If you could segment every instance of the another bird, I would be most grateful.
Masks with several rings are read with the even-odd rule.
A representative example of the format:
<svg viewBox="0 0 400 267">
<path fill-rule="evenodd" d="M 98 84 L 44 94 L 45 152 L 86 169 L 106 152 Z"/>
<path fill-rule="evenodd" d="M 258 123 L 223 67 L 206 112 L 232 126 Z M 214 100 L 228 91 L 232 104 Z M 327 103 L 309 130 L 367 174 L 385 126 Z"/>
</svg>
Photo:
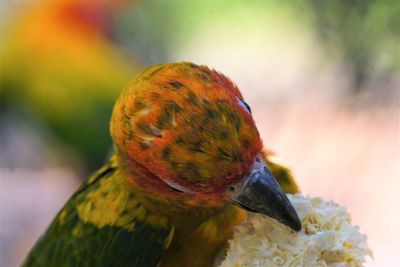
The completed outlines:
<svg viewBox="0 0 400 267">
<path fill-rule="evenodd" d="M 85 170 L 97 167 L 104 162 L 104 156 L 112 146 L 107 127 L 114 102 L 120 91 L 116 88 L 122 88 L 136 71 L 135 60 L 124 53 L 117 46 L 110 35 L 112 31 L 112 13 L 120 13 L 122 1 L 101 0 L 97 1 L 65 0 L 53 1 L 44 0 L 26 7 L 12 19 L 6 28 L 7 32 L 0 48 L 1 67 L 0 78 L 0 93 L 3 107 L 19 111 L 25 111 L 23 118 L 27 121 L 32 117 L 43 125 L 47 126 L 51 134 L 77 156 L 81 156 L 80 163 Z"/>
<path fill-rule="evenodd" d="M 149 67 L 135 77 L 123 92 L 114 107 L 110 128 L 115 148 L 115 154 L 107 164 L 87 180 L 75 193 L 58 214 L 46 232 L 27 257 L 23 266 L 136 266 L 140 267 L 167 266 L 212 266 L 214 259 L 224 248 L 228 239 L 232 236 L 234 227 L 246 218 L 246 210 L 267 215 L 297 231 L 301 229 L 299 217 L 286 196 L 272 175 L 263 159 L 261 140 L 250 111 L 239 90 L 231 81 L 219 72 L 191 63 L 170 63 Z"/>
</svg>

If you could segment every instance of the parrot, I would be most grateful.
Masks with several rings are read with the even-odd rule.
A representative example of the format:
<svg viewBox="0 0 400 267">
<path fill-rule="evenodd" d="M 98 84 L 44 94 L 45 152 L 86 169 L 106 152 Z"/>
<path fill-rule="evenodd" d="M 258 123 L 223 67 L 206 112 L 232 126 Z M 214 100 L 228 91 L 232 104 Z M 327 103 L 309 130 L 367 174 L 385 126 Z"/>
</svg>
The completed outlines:
<svg viewBox="0 0 400 267">
<path fill-rule="evenodd" d="M 258 213 L 271 217 L 295 231 L 301 230 L 301 223 L 297 214 L 283 190 L 268 168 L 262 142 L 250 109 L 237 86 L 223 74 L 207 67 L 189 62 L 159 64 L 148 67 L 134 77 L 125 88 L 115 103 L 110 122 L 110 130 L 114 145 L 114 153 L 107 163 L 86 180 L 69 199 L 42 236 L 33 247 L 22 265 L 26 267 L 41 266 L 129 266 L 146 267 L 191 266 L 195 267 L 212 266 L 224 250 L 236 226 L 246 219 L 248 212 Z M 286 168 L 276 167 L 284 173 Z"/>
<path fill-rule="evenodd" d="M 62 0 L 57 1 L 45 0 L 25 7 L 12 17 L 5 28 L 7 32 L 0 47 L 1 68 L 0 77 L 1 113 L 9 110 L 20 115 L 25 122 L 43 125 L 54 139 L 60 143 L 65 152 L 72 152 L 76 159 L 79 154 L 80 159 L 72 162 L 78 162 L 83 171 L 87 172 L 104 162 L 104 156 L 112 145 L 107 129 L 108 123 L 114 102 L 120 91 L 115 88 L 122 88 L 129 80 L 140 64 L 133 55 L 125 53 L 118 47 L 113 39 L 111 18 L 113 13 L 120 13 L 125 1 L 98 0 L 100 1 Z"/>
</svg>

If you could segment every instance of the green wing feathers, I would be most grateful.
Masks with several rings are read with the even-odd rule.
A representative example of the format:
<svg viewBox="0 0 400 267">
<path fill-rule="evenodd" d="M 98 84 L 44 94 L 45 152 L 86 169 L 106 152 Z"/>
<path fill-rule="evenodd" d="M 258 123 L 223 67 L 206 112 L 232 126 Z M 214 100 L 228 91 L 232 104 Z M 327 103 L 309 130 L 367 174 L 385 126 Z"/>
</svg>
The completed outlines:
<svg viewBox="0 0 400 267">
<path fill-rule="evenodd" d="M 113 158 L 109 163 L 98 171 L 85 182 L 74 194 L 56 217 L 46 232 L 33 248 L 23 265 L 27 267 L 38 266 L 67 266 L 132 266 L 149 267 L 156 266 L 171 240 L 173 231 L 167 221 L 152 214 L 141 205 L 125 179 L 120 174 Z"/>
</svg>

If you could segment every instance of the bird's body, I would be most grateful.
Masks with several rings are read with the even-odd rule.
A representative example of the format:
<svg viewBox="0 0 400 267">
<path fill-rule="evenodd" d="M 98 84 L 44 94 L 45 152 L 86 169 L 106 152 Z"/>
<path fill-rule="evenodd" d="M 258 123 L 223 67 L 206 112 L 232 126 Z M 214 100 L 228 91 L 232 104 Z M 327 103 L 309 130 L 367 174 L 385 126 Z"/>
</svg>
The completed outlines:
<svg viewBox="0 0 400 267">
<path fill-rule="evenodd" d="M 115 154 L 107 164 L 84 183 L 71 198 L 57 216 L 45 234 L 37 243 L 26 260 L 24 266 L 125 266 L 150 267 L 211 266 L 233 233 L 233 228 L 246 218 L 246 213 L 242 208 L 268 215 L 297 230 L 301 227 L 298 217 L 281 189 L 269 172 L 262 158 L 262 145 L 249 110 L 245 106 L 239 91 L 226 77 L 205 67 L 188 63 L 161 64 L 146 69 L 129 84 L 115 105 L 111 125 L 111 132 L 115 145 Z"/>
<path fill-rule="evenodd" d="M 232 236 L 233 227 L 247 217 L 244 211 L 232 205 L 224 205 L 212 211 L 196 210 L 174 210 L 173 206 L 162 204 L 153 199 L 147 199 L 134 189 L 119 171 L 117 162 L 114 158 L 102 168 L 92 176 L 81 186 L 55 218 L 47 232 L 35 246 L 24 266 L 150 266 L 156 266 L 161 260 L 162 266 L 211 266 L 219 250 L 223 248 L 227 239 Z"/>
</svg>

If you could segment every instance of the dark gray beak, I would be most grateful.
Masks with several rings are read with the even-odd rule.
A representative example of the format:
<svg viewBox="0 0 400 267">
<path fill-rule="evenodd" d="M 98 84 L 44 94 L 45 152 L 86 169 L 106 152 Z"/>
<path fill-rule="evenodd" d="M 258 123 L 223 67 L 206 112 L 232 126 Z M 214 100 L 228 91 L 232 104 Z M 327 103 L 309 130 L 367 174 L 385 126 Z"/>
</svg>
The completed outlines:
<svg viewBox="0 0 400 267">
<path fill-rule="evenodd" d="M 267 166 L 260 155 L 258 156 L 249 175 L 243 179 L 238 184 L 230 186 L 227 194 L 231 195 L 231 199 L 233 203 L 249 211 L 263 214 L 275 219 L 294 230 L 297 231 L 301 231 L 301 222 L 294 208 L 280 186 L 270 172 Z"/>
</svg>

